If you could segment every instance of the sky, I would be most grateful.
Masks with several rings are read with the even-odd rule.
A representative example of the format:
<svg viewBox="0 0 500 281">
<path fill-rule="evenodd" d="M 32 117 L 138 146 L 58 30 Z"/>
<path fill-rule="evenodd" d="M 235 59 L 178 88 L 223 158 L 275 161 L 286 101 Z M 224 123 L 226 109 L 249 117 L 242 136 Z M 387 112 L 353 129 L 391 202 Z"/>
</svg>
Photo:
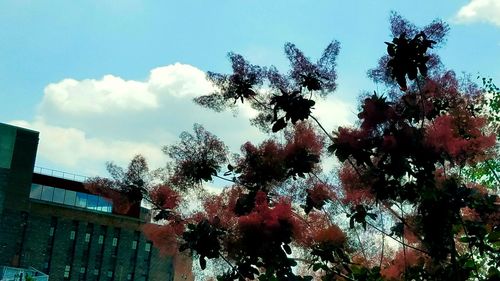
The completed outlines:
<svg viewBox="0 0 500 281">
<path fill-rule="evenodd" d="M 215 113 L 192 103 L 192 98 L 213 92 L 213 87 L 205 78 L 206 71 L 229 73 L 231 68 L 226 55 L 230 51 L 244 55 L 251 63 L 268 66 L 273 65 L 286 72 L 288 64 L 282 48 L 286 42 L 294 43 L 315 61 L 331 40 L 340 40 L 341 49 L 338 59 L 338 89 L 330 98 L 316 105 L 314 113 L 328 129 L 333 130 L 354 120 L 358 95 L 363 91 L 378 90 L 380 86 L 366 78 L 366 71 L 374 66 L 385 50 L 383 41 L 391 41 L 388 20 L 391 11 L 395 11 L 419 26 L 424 26 L 437 17 L 448 22 L 451 29 L 445 46 L 437 51 L 445 65 L 460 74 L 464 72 L 477 76 L 491 77 L 500 85 L 500 0 L 427 0 L 413 1 L 391 0 L 328 1 L 324 0 L 202 0 L 168 1 L 128 0 L 78 0 L 72 1 L 0 0 L 0 122 L 29 128 L 41 132 L 36 165 L 86 176 L 105 175 L 105 161 L 111 161 L 124 166 L 136 154 L 144 154 L 153 168 L 162 166 L 167 159 L 161 152 L 161 146 L 175 143 L 182 131 L 190 131 L 194 123 L 199 123 L 222 139 L 235 152 L 247 140 L 258 141 L 264 137 L 257 129 L 250 126 L 248 120 L 254 113 L 244 106 L 236 117 L 232 112 Z"/>
</svg>

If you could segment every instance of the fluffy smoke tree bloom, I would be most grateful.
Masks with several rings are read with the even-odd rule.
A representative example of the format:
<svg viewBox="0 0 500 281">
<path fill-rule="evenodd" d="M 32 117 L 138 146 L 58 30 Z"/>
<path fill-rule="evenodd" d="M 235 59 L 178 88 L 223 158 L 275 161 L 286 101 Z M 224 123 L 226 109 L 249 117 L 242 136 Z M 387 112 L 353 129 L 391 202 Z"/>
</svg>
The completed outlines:
<svg viewBox="0 0 500 281">
<path fill-rule="evenodd" d="M 486 124 L 486 118 L 472 117 L 468 115 L 461 115 L 457 116 L 449 115 L 443 115 L 436 118 L 432 124 L 430 124 L 426 131 L 426 143 L 437 152 L 446 154 L 449 158 L 458 163 L 463 163 L 466 161 L 469 163 L 475 163 L 486 158 L 488 149 L 492 147 L 496 141 L 495 134 L 485 135 L 481 132 L 481 128 Z"/>
<path fill-rule="evenodd" d="M 163 150 L 174 162 L 174 174 L 171 179 L 171 184 L 184 188 L 192 187 L 197 185 L 204 181 L 209 181 L 227 160 L 227 146 L 214 135 L 207 131 L 200 124 L 194 124 L 194 135 L 187 132 L 183 132 L 180 137 L 181 141 L 177 144 L 169 146 L 165 146 Z"/>
</svg>

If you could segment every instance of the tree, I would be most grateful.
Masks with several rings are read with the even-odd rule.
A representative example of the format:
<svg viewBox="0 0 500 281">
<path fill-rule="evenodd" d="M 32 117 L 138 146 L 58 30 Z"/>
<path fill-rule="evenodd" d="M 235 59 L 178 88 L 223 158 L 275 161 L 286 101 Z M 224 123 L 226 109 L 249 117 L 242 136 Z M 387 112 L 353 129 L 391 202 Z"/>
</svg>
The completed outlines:
<svg viewBox="0 0 500 281">
<path fill-rule="evenodd" d="M 156 185 L 128 179 L 128 171 L 110 181 L 95 178 L 90 184 L 94 191 L 102 193 L 111 187 L 129 194 L 123 198 L 136 202 L 144 198 L 152 203 L 158 224 L 148 224 L 143 231 L 163 253 L 170 254 L 176 251 L 190 251 L 204 270 L 211 259 L 222 260 L 228 265 L 216 280 L 470 280 L 500 280 L 499 196 L 463 175 L 463 169 L 495 157 L 496 134 L 487 131 L 488 119 L 478 105 L 485 99 L 481 89 L 471 81 L 458 79 L 452 71 L 445 69 L 432 49 L 443 44 L 449 26 L 437 19 L 424 28 L 418 28 L 397 14 L 391 14 L 391 29 L 394 39 L 386 43 L 387 53 L 369 73 L 370 78 L 387 85 L 382 93 L 375 92 L 361 99 L 357 125 L 328 131 L 314 115 L 314 105 L 336 89 L 336 58 L 339 52 L 339 43 L 335 41 L 328 45 L 319 60 L 313 62 L 292 43 L 285 44 L 285 51 L 292 69 L 284 75 L 275 68 L 252 65 L 239 54 L 229 53 L 233 74 L 207 73 L 218 91 L 194 100 L 201 105 L 219 111 L 234 107 L 236 103 L 246 103 L 260 112 L 252 123 L 270 133 L 270 138 L 260 144 L 244 143 L 240 155 L 230 157 L 224 143 L 197 124 L 193 134 L 184 133 L 179 144 L 165 147 L 164 151 L 172 160 L 160 184 Z M 183 212 L 179 204 L 187 192 L 202 189 L 202 182 L 221 178 L 231 184 L 218 195 L 203 195 L 202 209 L 197 212 Z M 335 157 L 342 163 L 337 180 L 329 179 L 322 170 L 321 161 L 326 157 Z M 283 136 L 282 141 L 272 137 L 277 134 Z"/>
<path fill-rule="evenodd" d="M 482 100 L 481 107 L 483 114 L 487 116 L 488 120 L 488 129 L 497 134 L 497 142 L 500 138 L 499 130 L 500 128 L 500 90 L 493 82 L 492 78 L 488 78 L 481 78 L 482 86 L 482 91 L 486 94 L 486 99 Z M 490 189 L 492 189 L 498 192 L 498 182 L 500 182 L 500 162 L 496 159 L 490 159 L 479 163 L 464 170 L 464 176 L 471 180 L 479 183 Z"/>
</svg>

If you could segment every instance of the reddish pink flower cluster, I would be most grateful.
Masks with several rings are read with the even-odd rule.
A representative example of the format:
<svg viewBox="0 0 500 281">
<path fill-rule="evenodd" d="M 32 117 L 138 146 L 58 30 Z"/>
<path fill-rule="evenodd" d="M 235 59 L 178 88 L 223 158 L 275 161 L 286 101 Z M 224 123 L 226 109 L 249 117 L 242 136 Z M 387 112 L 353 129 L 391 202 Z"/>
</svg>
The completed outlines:
<svg viewBox="0 0 500 281">
<path fill-rule="evenodd" d="M 350 203 L 355 205 L 374 201 L 374 195 L 371 193 L 370 188 L 360 177 L 356 172 L 352 166 L 348 164 L 344 164 L 341 169 L 339 174 L 340 182 L 345 194 L 343 200 L 346 203 Z"/>
<path fill-rule="evenodd" d="M 113 183 L 111 180 L 103 178 L 92 178 L 85 183 L 85 188 L 90 192 L 101 196 L 109 200 L 113 203 L 113 212 L 121 214 L 125 214 L 129 211 L 133 204 L 137 203 L 129 200 L 126 195 L 119 191 L 113 188 Z"/>
<path fill-rule="evenodd" d="M 233 250 L 242 249 L 252 252 L 258 252 L 262 255 L 267 256 L 272 247 L 278 246 L 284 243 L 289 243 L 293 240 L 295 240 L 297 235 L 301 235 L 303 230 L 300 223 L 293 215 L 290 203 L 285 201 L 281 201 L 270 207 L 267 201 L 265 193 L 261 191 L 257 193 L 254 210 L 247 215 L 238 217 L 238 223 L 233 240 L 228 242 L 233 244 L 227 247 Z"/>
<path fill-rule="evenodd" d="M 358 118 L 363 120 L 360 128 L 367 129 L 371 129 L 375 128 L 379 124 L 384 123 L 397 117 L 397 115 L 393 107 L 387 103 L 383 97 L 373 96 L 365 99 L 362 108 L 362 112 L 358 113 Z"/>
<path fill-rule="evenodd" d="M 461 212 L 462 219 L 468 221 L 480 221 L 480 217 L 478 213 L 475 210 L 468 207 L 463 207 L 465 208 L 461 208 L 460 212 Z"/>
<path fill-rule="evenodd" d="M 345 243 L 346 239 L 345 235 L 341 229 L 336 225 L 332 225 L 325 227 L 316 231 L 313 238 L 316 243 L 321 244 L 325 244 L 332 245 L 336 247 L 340 247 L 341 246 Z"/>
<path fill-rule="evenodd" d="M 485 151 L 495 145 L 496 138 L 494 134 L 488 135 L 482 134 L 481 129 L 485 124 L 486 120 L 484 118 L 474 117 L 467 115 L 456 116 L 448 115 L 443 115 L 436 118 L 433 123 L 428 126 L 426 133 L 426 141 L 427 145 L 433 148 L 436 152 L 445 153 L 453 160 L 463 164 L 465 160 L 470 163 L 474 163 L 480 160 L 483 160 L 486 155 Z"/>
<path fill-rule="evenodd" d="M 164 209 L 170 210 L 176 208 L 180 202 L 180 198 L 178 193 L 169 187 L 165 185 L 154 186 L 153 188 L 150 192 L 150 197 L 153 202 L 157 205 Z"/>
<path fill-rule="evenodd" d="M 336 196 L 331 185 L 326 184 L 326 183 L 319 182 L 314 184 L 312 188 L 307 191 L 311 199 L 314 203 L 318 205 L 322 205 L 326 200 L 331 200 L 335 198 Z"/>
<path fill-rule="evenodd" d="M 282 150 L 283 148 L 273 140 L 264 141 L 258 148 L 249 142 L 246 143 L 241 147 L 245 157 L 239 161 L 238 166 L 243 168 L 240 178 L 244 183 L 263 183 L 275 180 L 279 180 L 283 177 L 284 171 L 283 165 L 284 157 Z"/>
<path fill-rule="evenodd" d="M 366 130 L 355 129 L 349 128 L 339 127 L 336 143 L 340 145 L 344 145 L 349 147 L 350 149 L 354 150 L 359 149 L 363 149 L 365 145 L 364 141 L 368 138 L 369 134 Z"/>
<path fill-rule="evenodd" d="M 203 204 L 204 208 L 203 219 L 207 219 L 210 221 L 217 217 L 219 220 L 219 224 L 224 228 L 228 229 L 234 226 L 237 222 L 237 218 L 234 212 L 235 207 L 238 199 L 242 193 L 242 190 L 239 188 L 232 188 L 230 189 L 221 193 L 222 194 L 210 196 L 206 198 Z"/>
<path fill-rule="evenodd" d="M 184 229 L 184 225 L 180 223 L 173 222 L 166 225 L 149 224 L 143 225 L 142 229 L 147 239 L 152 241 L 155 247 L 159 249 L 161 255 L 170 256 L 176 255 L 178 252 L 178 244 L 177 237 L 182 235 Z"/>
<path fill-rule="evenodd" d="M 286 133 L 286 145 L 280 144 L 273 140 L 268 140 L 264 142 L 257 147 L 249 142 L 246 143 L 242 146 L 243 156 L 238 162 L 238 167 L 242 169 L 240 179 L 243 183 L 250 184 L 264 185 L 274 181 L 281 181 L 291 174 L 298 173 L 306 173 L 317 166 L 316 164 L 319 160 L 319 156 L 324 145 L 322 136 L 317 135 L 312 126 L 304 122 L 297 124 L 293 132 Z"/>
<path fill-rule="evenodd" d="M 324 228 L 330 224 L 330 222 L 326 214 L 322 212 L 315 211 L 311 211 L 307 216 L 305 221 L 302 220 L 298 221 L 297 230 L 294 234 L 295 241 L 300 245 L 306 247 L 310 247 L 316 243 L 314 236 L 318 230 Z"/>
<path fill-rule="evenodd" d="M 421 253 L 411 249 L 406 249 L 405 251 L 401 250 L 395 254 L 394 259 L 387 265 L 381 269 L 381 274 L 386 280 L 391 281 L 403 280 L 403 274 L 406 268 L 410 268 L 410 267 L 422 265 L 426 261 L 426 257 L 421 254 Z"/>
<path fill-rule="evenodd" d="M 293 153 L 299 149 L 306 149 L 313 154 L 320 155 L 321 151 L 324 146 L 324 138 L 320 135 L 317 134 L 311 125 L 305 122 L 300 122 L 295 125 L 293 133 L 288 133 L 286 136 L 287 143 L 284 150 L 285 156 Z"/>
<path fill-rule="evenodd" d="M 240 216 L 238 219 L 240 229 L 244 230 L 249 229 L 261 229 L 261 231 L 270 231 L 277 230 L 281 227 L 281 222 L 292 222 L 292 210 L 291 206 L 289 202 L 280 202 L 275 205 L 271 208 L 267 202 L 267 197 L 266 193 L 259 191 L 256 196 L 255 202 L 255 206 L 253 210 L 250 214 L 244 216 Z"/>
</svg>

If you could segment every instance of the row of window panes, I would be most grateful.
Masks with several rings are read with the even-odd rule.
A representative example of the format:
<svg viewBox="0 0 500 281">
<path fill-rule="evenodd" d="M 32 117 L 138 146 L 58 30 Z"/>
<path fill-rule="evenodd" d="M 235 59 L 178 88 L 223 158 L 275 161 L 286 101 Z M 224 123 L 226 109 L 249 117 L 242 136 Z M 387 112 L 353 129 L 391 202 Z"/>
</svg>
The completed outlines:
<svg viewBox="0 0 500 281">
<path fill-rule="evenodd" d="M 62 204 L 84 208 L 92 210 L 110 213 L 112 212 L 112 204 L 109 200 L 102 197 L 90 194 L 78 192 L 47 186 L 36 184 L 32 184 L 30 194 L 30 198 L 46 201 Z"/>
<path fill-rule="evenodd" d="M 65 268 L 64 274 L 64 278 L 69 278 L 71 267 L 72 266 L 66 265 Z M 107 277 L 111 278 L 112 277 L 113 277 L 114 272 L 112 271 L 107 271 Z M 84 267 L 80 267 L 80 273 L 83 274 L 86 272 L 86 268 Z M 99 269 L 94 269 L 93 272 L 94 275 L 99 275 Z"/>
<path fill-rule="evenodd" d="M 114 272 L 112 271 L 107 271 L 107 277 L 113 277 Z M 83 274 L 86 272 L 86 267 L 80 267 L 80 273 Z M 95 275 L 99 275 L 99 269 L 95 268 L 93 271 L 94 276 Z M 66 267 L 68 274 L 67 274 L 68 276 L 66 276 L 66 269 L 65 271 L 65 277 L 69 277 L 69 275 L 70 266 L 66 266 Z"/>
</svg>

